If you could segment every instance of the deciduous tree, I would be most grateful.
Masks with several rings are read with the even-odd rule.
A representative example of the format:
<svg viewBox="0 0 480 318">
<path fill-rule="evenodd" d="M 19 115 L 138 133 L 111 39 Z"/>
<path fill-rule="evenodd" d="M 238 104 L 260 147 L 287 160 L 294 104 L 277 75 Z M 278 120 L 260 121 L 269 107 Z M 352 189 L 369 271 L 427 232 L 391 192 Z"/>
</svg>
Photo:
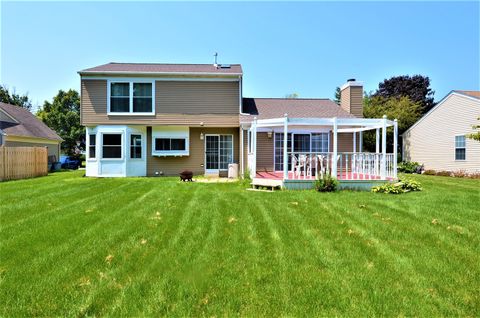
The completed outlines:
<svg viewBox="0 0 480 318">
<path fill-rule="evenodd" d="M 0 85 L 0 101 L 6 103 L 18 106 L 25 108 L 30 111 L 32 108 L 32 104 L 27 94 L 22 95 L 15 93 L 15 89 L 11 94 L 8 89 L 5 85 Z"/>
</svg>

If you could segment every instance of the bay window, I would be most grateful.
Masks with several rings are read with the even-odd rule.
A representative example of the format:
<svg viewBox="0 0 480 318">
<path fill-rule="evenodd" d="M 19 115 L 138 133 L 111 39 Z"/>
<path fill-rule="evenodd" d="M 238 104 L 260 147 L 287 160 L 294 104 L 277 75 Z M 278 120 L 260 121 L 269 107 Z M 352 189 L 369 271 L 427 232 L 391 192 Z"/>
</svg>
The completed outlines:
<svg viewBox="0 0 480 318">
<path fill-rule="evenodd" d="M 185 151 L 186 149 L 186 139 L 182 138 L 155 138 L 155 151 Z"/>
<path fill-rule="evenodd" d="M 110 81 L 108 88 L 108 113 L 113 115 L 118 114 L 123 115 L 127 114 L 148 115 L 152 115 L 155 113 L 154 108 L 154 82 L 150 81 Z"/>
<path fill-rule="evenodd" d="M 106 133 L 102 134 L 102 158 L 105 159 L 121 159 L 122 157 L 122 134 L 115 134 Z"/>
<path fill-rule="evenodd" d="M 142 156 L 142 136 L 137 134 L 132 134 L 130 137 L 130 158 L 135 159 L 140 159 Z"/>
<path fill-rule="evenodd" d="M 91 159 L 95 159 L 96 157 L 96 135 L 94 134 L 89 134 L 89 143 L 88 148 L 89 158 Z"/>
</svg>

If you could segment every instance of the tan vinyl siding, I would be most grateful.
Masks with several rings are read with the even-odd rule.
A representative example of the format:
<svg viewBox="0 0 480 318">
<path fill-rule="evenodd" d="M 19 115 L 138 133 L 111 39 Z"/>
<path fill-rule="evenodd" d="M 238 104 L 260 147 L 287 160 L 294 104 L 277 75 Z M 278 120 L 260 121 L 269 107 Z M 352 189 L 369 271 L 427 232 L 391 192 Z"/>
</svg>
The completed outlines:
<svg viewBox="0 0 480 318">
<path fill-rule="evenodd" d="M 6 140 L 4 146 L 9 147 L 47 147 L 48 156 L 56 155 L 55 156 L 58 161 L 59 159 L 59 154 L 60 156 L 59 149 L 59 144 L 55 144 L 37 143 L 28 142 L 10 141 Z"/>
<path fill-rule="evenodd" d="M 107 115 L 107 80 L 81 80 L 81 120 L 83 125 L 112 124 L 137 124 L 170 125 L 206 126 L 239 127 L 239 82 L 210 82 L 170 81 L 156 81 L 155 102 L 156 114 L 151 116 L 141 116 Z"/>
<path fill-rule="evenodd" d="M 404 134 L 403 138 L 404 160 L 415 161 L 425 165 L 425 169 L 456 171 L 457 170 L 464 170 L 468 172 L 480 171 L 480 142 L 466 138 L 466 161 L 455 160 L 455 136 L 472 132 L 471 126 L 478 123 L 477 119 L 480 115 L 480 101 L 457 95 L 450 95 L 444 101 L 422 120 Z"/>
<path fill-rule="evenodd" d="M 205 163 L 205 140 L 200 140 L 200 134 L 229 134 L 233 135 L 233 142 L 234 162 L 238 163 L 240 150 L 239 143 L 239 128 L 190 128 L 189 143 L 189 156 L 179 157 L 156 157 L 151 155 L 152 151 L 152 138 L 151 127 L 147 127 L 147 176 L 155 176 L 155 171 L 162 172 L 167 176 L 178 176 L 179 173 L 184 170 L 190 170 L 196 175 L 203 175 L 205 171 L 204 165 Z"/>
<path fill-rule="evenodd" d="M 265 132 L 258 132 L 257 135 L 257 158 L 256 167 L 257 171 L 274 171 L 274 141 L 273 134 L 271 138 L 268 138 L 268 134 Z"/>
<path fill-rule="evenodd" d="M 359 118 L 363 118 L 363 86 L 350 86 L 341 91 L 341 107 L 348 112 Z"/>
</svg>

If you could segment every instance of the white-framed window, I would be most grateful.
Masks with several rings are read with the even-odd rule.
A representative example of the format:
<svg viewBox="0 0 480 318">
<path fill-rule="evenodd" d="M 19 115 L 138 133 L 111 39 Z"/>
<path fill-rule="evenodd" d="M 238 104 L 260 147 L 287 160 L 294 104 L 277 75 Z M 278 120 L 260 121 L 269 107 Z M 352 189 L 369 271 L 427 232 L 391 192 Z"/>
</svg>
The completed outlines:
<svg viewBox="0 0 480 318">
<path fill-rule="evenodd" d="M 102 159 L 122 159 L 122 133 L 102 133 Z"/>
<path fill-rule="evenodd" d="M 185 138 L 155 138 L 155 143 L 154 147 L 155 151 L 164 152 L 173 151 L 171 152 L 182 151 L 186 151 L 187 139 Z"/>
<path fill-rule="evenodd" d="M 155 88 L 154 81 L 136 80 L 132 81 L 118 80 L 119 81 L 110 80 L 107 84 L 107 107 L 109 115 L 155 115 Z"/>
<path fill-rule="evenodd" d="M 459 135 L 455 136 L 455 160 L 466 160 L 466 140 L 465 135 Z"/>
<path fill-rule="evenodd" d="M 142 135 L 138 134 L 131 134 L 130 137 L 130 158 L 135 159 L 141 159 L 142 157 Z"/>
<path fill-rule="evenodd" d="M 89 142 L 88 149 L 89 159 L 95 159 L 96 157 L 96 134 L 89 134 Z"/>
</svg>

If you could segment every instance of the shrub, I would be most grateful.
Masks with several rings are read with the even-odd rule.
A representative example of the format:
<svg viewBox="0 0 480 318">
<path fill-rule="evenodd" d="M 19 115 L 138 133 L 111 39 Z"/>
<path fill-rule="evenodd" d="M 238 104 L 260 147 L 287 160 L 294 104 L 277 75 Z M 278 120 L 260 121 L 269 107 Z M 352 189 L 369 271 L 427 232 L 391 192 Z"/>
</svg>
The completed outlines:
<svg viewBox="0 0 480 318">
<path fill-rule="evenodd" d="M 480 172 L 473 172 L 475 173 L 470 173 L 468 177 L 474 179 L 480 179 Z"/>
<path fill-rule="evenodd" d="M 436 171 L 434 170 L 425 170 L 424 173 L 426 175 L 436 175 Z"/>
<path fill-rule="evenodd" d="M 417 173 L 417 170 L 422 166 L 417 162 L 404 161 L 399 164 L 397 169 L 398 169 L 399 172 L 408 173 Z"/>
<path fill-rule="evenodd" d="M 465 178 L 469 176 L 469 174 L 464 170 L 456 170 L 458 171 L 453 171 L 451 175 L 454 177 L 463 178 Z"/>
<path fill-rule="evenodd" d="M 328 174 L 326 174 L 321 178 L 315 181 L 315 190 L 321 192 L 332 192 L 336 191 L 338 186 L 338 182 L 337 179 Z"/>
<path fill-rule="evenodd" d="M 399 180 L 399 182 L 392 184 L 394 183 L 387 183 L 383 185 L 379 186 L 372 187 L 372 192 L 376 193 L 380 193 L 399 194 L 408 192 L 413 191 L 422 191 L 421 185 L 419 182 L 412 180 L 406 179 L 404 180 Z"/>
<path fill-rule="evenodd" d="M 452 173 L 449 171 L 437 171 L 436 174 L 438 176 L 448 176 L 448 177 L 452 176 Z"/>
</svg>

